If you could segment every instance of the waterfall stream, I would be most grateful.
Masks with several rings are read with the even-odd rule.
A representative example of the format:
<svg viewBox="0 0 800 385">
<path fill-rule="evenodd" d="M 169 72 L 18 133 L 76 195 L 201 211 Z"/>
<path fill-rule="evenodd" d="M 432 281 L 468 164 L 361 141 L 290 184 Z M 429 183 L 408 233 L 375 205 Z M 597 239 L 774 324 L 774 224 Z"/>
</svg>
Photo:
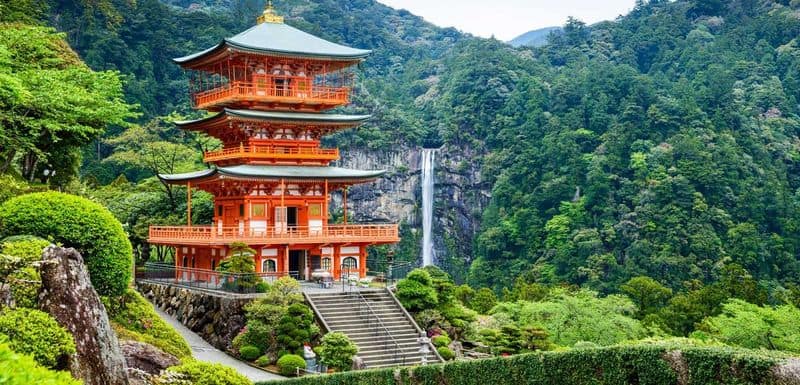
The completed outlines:
<svg viewBox="0 0 800 385">
<path fill-rule="evenodd" d="M 436 149 L 422 149 L 422 199 L 423 227 L 422 254 L 423 267 L 434 264 L 434 250 L 432 238 L 433 212 L 434 188 L 434 166 Z"/>
</svg>

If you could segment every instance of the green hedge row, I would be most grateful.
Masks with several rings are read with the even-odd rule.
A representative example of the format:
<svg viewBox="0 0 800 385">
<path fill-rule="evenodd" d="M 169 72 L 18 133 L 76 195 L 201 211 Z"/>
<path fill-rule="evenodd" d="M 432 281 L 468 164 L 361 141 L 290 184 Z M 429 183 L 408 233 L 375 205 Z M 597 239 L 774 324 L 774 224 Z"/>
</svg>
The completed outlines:
<svg viewBox="0 0 800 385">
<path fill-rule="evenodd" d="M 619 384 L 662 385 L 684 384 L 692 385 L 729 384 L 772 384 L 774 380 L 769 373 L 772 368 L 780 363 L 783 359 L 751 351 L 714 347 L 689 347 L 680 349 L 658 346 L 622 346 L 618 347 L 535 353 L 502 358 L 468 361 L 456 361 L 450 363 L 399 369 L 384 369 L 299 378 L 268 384 L 307 385 L 494 385 L 515 384 L 548 385 L 590 384 L 603 385 Z"/>
</svg>

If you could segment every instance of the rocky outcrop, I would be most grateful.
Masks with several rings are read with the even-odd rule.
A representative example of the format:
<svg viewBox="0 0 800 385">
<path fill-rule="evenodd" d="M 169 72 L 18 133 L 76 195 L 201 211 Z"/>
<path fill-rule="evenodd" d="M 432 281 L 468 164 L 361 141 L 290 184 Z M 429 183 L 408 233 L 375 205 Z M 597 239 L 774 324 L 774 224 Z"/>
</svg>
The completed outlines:
<svg viewBox="0 0 800 385">
<path fill-rule="evenodd" d="M 128 367 L 138 369 L 153 375 L 157 375 L 163 370 L 171 366 L 179 365 L 180 361 L 177 357 L 164 352 L 157 348 L 149 344 L 136 341 L 122 341 L 120 344 L 121 349 Z"/>
<path fill-rule="evenodd" d="M 435 190 L 433 238 L 436 255 L 460 259 L 468 265 L 473 257 L 472 245 L 480 227 L 481 214 L 489 202 L 491 189 L 480 173 L 480 165 L 476 160 L 483 156 L 471 148 L 446 146 L 437 151 L 435 165 Z M 337 164 L 342 167 L 364 169 L 384 169 L 388 172 L 374 183 L 354 186 L 349 191 L 348 202 L 357 222 L 403 222 L 411 226 L 413 232 L 421 232 L 422 215 L 421 210 L 421 148 L 400 148 L 393 151 L 372 151 L 356 149 L 342 149 L 343 158 Z M 332 209 L 341 208 L 341 197 L 335 194 Z"/>
<path fill-rule="evenodd" d="M 259 295 L 241 295 L 188 289 L 164 284 L 148 282 L 137 282 L 137 290 L 153 304 L 174 317 L 213 346 L 223 351 L 230 350 L 233 338 L 239 333 L 246 323 L 243 306 L 255 299 Z"/>
<path fill-rule="evenodd" d="M 129 385 L 125 363 L 116 334 L 111 327 L 106 311 L 99 297 L 91 284 L 88 272 L 81 256 L 75 249 L 51 246 L 46 248 L 39 266 L 42 284 L 42 289 L 39 296 L 39 307 L 54 317 L 58 323 L 71 333 L 75 341 L 77 353 L 70 363 L 70 369 L 74 377 L 82 380 L 86 385 Z"/>
</svg>

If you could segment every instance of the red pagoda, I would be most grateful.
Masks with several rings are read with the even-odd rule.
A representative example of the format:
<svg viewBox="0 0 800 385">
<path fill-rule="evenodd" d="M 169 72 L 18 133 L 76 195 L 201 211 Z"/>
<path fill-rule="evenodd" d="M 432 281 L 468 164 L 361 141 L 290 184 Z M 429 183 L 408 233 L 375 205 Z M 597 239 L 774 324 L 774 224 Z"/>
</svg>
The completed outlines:
<svg viewBox="0 0 800 385">
<path fill-rule="evenodd" d="M 331 114 L 324 111 L 348 104 L 355 76 L 352 68 L 367 57 L 370 51 L 351 48 L 324 40 L 287 25 L 274 11 L 270 2 L 255 26 L 206 50 L 173 60 L 190 73 L 190 89 L 193 107 L 214 113 L 203 119 L 176 123 L 180 128 L 204 133 L 217 138 L 224 144 L 222 150 L 204 153 L 204 161 L 212 165 L 210 169 L 184 174 L 158 176 L 165 182 L 187 186 L 189 225 L 180 227 L 150 226 L 149 243 L 174 247 L 176 268 L 215 270 L 233 242 L 244 242 L 257 251 L 254 257 L 257 272 L 278 276 L 290 274 L 300 279 L 311 279 L 312 272 L 327 271 L 337 280 L 346 272 L 352 279 L 366 276 L 367 246 L 396 243 L 399 239 L 397 224 L 374 224 L 356 225 L 347 223 L 347 188 L 352 185 L 370 182 L 382 175 L 385 171 L 360 171 L 330 166 L 340 155 L 338 149 L 321 148 L 320 139 L 325 135 L 358 126 L 371 116 Z M 194 187 L 214 194 L 214 223 L 207 226 L 191 226 L 191 192 Z M 343 190 L 344 224 L 329 224 L 329 208 L 332 192 Z"/>
</svg>

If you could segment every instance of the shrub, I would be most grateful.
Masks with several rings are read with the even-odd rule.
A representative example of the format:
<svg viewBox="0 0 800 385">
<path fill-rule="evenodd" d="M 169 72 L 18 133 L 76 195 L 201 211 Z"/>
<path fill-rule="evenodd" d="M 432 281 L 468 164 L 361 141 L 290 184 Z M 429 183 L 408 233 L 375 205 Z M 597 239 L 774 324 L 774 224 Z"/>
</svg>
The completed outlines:
<svg viewBox="0 0 800 385">
<path fill-rule="evenodd" d="M 191 348 L 181 335 L 157 314 L 153 306 L 136 291 L 129 289 L 124 295 L 117 298 L 111 299 L 104 297 L 103 301 L 113 325 L 119 337 L 123 339 L 141 341 L 152 345 L 179 358 L 191 357 Z"/>
<path fill-rule="evenodd" d="M 29 385 L 33 384 L 60 385 L 80 385 L 81 381 L 73 379 L 68 372 L 55 371 L 49 370 L 39 365 L 30 356 L 16 353 L 5 343 L 0 343 L 0 384 L 7 385 Z"/>
<path fill-rule="evenodd" d="M 308 343 L 318 334 L 319 330 L 314 321 L 313 314 L 309 308 L 303 304 L 297 303 L 289 306 L 286 313 L 279 322 L 276 332 L 277 336 L 276 338 L 280 349 L 278 356 L 282 356 L 287 353 L 302 354 L 303 352 L 304 343 Z"/>
<path fill-rule="evenodd" d="M 455 354 L 452 350 L 445 346 L 441 346 L 437 348 L 437 350 L 439 354 L 444 360 L 449 361 L 454 359 L 455 358 Z"/>
<path fill-rule="evenodd" d="M 24 235 L 19 235 L 15 236 L 11 236 L 4 239 L 0 242 L 0 246 L 3 254 L 21 258 L 24 262 L 33 262 L 41 259 L 43 251 L 43 249 L 50 245 L 51 242 L 36 236 Z"/>
<path fill-rule="evenodd" d="M 260 367 L 265 367 L 271 364 L 272 362 L 272 358 L 267 355 L 262 355 L 262 356 L 255 360 L 255 364 Z"/>
<path fill-rule="evenodd" d="M 258 358 L 262 354 L 261 350 L 256 346 L 251 345 L 247 345 L 239 348 L 239 354 L 242 359 L 248 361 L 252 361 Z"/>
<path fill-rule="evenodd" d="M 421 269 L 414 269 L 406 278 L 399 281 L 397 285 L 397 297 L 408 310 L 415 312 L 435 308 L 438 303 L 438 296 L 436 290 L 433 286 L 432 279 L 428 271 Z"/>
<path fill-rule="evenodd" d="M 487 314 L 497 303 L 497 299 L 495 293 L 491 289 L 487 288 L 480 288 L 476 293 L 470 303 L 470 308 L 481 314 Z"/>
<path fill-rule="evenodd" d="M 342 373 L 323 376 L 313 376 L 277 382 L 262 383 L 266 385 L 338 385 L 345 384 L 400 385 L 444 384 L 459 385 L 548 384 L 573 385 L 585 384 L 612 385 L 634 383 L 656 385 L 670 385 L 678 383 L 678 374 L 671 366 L 673 356 L 666 353 L 675 350 L 662 346 L 625 346 L 617 347 L 523 354 L 512 357 L 450 362 L 397 370 L 393 368 Z M 677 368 L 684 374 L 690 373 L 690 383 L 697 385 L 734 384 L 750 385 L 787 382 L 776 381 L 771 371 L 781 360 L 757 352 L 724 348 L 707 348 L 685 347 L 680 349 L 682 360 Z"/>
<path fill-rule="evenodd" d="M 9 285 L 12 296 L 17 307 L 32 308 L 36 308 L 38 303 L 38 293 L 41 286 L 40 277 L 36 269 L 28 266 L 9 275 L 7 281 Z"/>
<path fill-rule="evenodd" d="M 255 263 L 253 257 L 256 251 L 244 243 L 236 242 L 230 245 L 230 256 L 222 260 L 217 270 L 222 273 L 241 274 L 245 275 L 225 278 L 224 286 L 229 289 L 238 290 L 257 288 L 260 281 L 255 274 Z"/>
<path fill-rule="evenodd" d="M 464 284 L 456 287 L 454 294 L 455 298 L 463 304 L 468 305 L 472 299 L 475 294 L 475 290 L 468 285 Z"/>
<path fill-rule="evenodd" d="M 193 385 L 252 385 L 252 382 L 232 368 L 220 364 L 216 364 L 198 361 L 191 361 L 180 365 L 171 367 L 166 370 L 168 372 L 181 374 Z"/>
<path fill-rule="evenodd" d="M 23 234 L 30 234 L 53 240 L 68 247 L 74 247 L 81 252 L 90 274 L 93 285 L 100 295 L 115 296 L 123 294 L 131 279 L 132 253 L 131 245 L 121 225 L 108 210 L 98 204 L 77 196 L 55 192 L 46 192 L 25 195 L 7 200 L 0 208 L 0 235 Z"/>
<path fill-rule="evenodd" d="M 304 369 L 306 366 L 306 362 L 301 356 L 293 354 L 287 354 L 280 357 L 277 362 L 277 365 L 281 374 L 287 376 L 292 376 L 296 374 L 296 369 L 299 368 Z"/>
<path fill-rule="evenodd" d="M 332 332 L 325 335 L 322 339 L 321 344 L 318 350 L 321 362 L 330 368 L 340 371 L 348 371 L 352 366 L 352 361 L 358 350 L 357 346 L 344 334 L 339 332 Z"/>
<path fill-rule="evenodd" d="M 433 337 L 431 341 L 436 347 L 444 347 L 448 346 L 451 342 L 450 338 L 444 335 L 439 335 L 434 337 Z"/>
<path fill-rule="evenodd" d="M 0 313 L 0 334 L 7 336 L 10 348 L 16 352 L 32 355 L 39 364 L 51 368 L 65 369 L 67 357 L 76 351 L 73 339 L 69 332 L 60 326 L 54 318 L 45 312 L 33 309 L 19 308 L 21 309 L 7 309 Z"/>
</svg>

